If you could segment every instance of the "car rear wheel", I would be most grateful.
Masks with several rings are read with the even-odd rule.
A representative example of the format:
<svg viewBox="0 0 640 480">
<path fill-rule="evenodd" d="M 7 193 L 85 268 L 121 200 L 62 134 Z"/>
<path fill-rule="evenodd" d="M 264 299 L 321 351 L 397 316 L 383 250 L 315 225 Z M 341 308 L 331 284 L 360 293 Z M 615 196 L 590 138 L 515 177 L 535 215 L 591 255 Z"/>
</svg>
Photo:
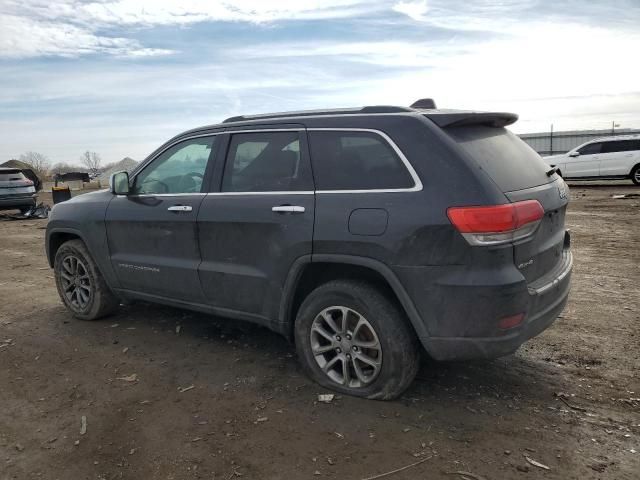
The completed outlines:
<svg viewBox="0 0 640 480">
<path fill-rule="evenodd" d="M 119 303 L 107 285 L 93 260 L 89 254 L 83 242 L 79 240 L 71 240 L 64 243 L 57 251 L 54 262 L 54 270 L 57 289 L 60 297 L 68 310 L 77 318 L 84 320 L 94 320 L 109 314 L 115 310 Z"/>
<path fill-rule="evenodd" d="M 373 399 L 391 399 L 400 395 L 411 383 L 415 377 L 419 364 L 419 351 L 417 340 L 404 315 L 398 306 L 377 289 L 364 282 L 338 280 L 324 284 L 316 289 L 305 299 L 298 312 L 295 329 L 296 348 L 303 367 L 309 376 L 322 386 L 346 394 Z"/>
<path fill-rule="evenodd" d="M 639 185 L 640 185 L 640 165 L 636 165 L 632 171 L 631 174 L 631 178 L 634 184 Z"/>
</svg>

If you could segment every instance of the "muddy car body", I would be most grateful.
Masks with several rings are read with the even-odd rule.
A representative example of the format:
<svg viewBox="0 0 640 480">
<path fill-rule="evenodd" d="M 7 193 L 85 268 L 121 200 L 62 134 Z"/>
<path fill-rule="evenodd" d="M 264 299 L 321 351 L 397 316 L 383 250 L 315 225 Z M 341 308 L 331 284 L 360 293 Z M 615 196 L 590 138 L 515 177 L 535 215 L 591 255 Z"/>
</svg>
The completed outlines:
<svg viewBox="0 0 640 480">
<path fill-rule="evenodd" d="M 415 377 L 421 349 L 439 361 L 505 356 L 549 326 L 563 309 L 568 296 L 572 264 L 569 235 L 563 226 L 568 197 L 566 184 L 533 150 L 505 128 L 518 118 L 512 114 L 382 106 L 329 111 L 301 112 L 234 118 L 217 125 L 195 129 L 176 136 L 153 153 L 130 174 L 114 174 L 110 190 L 80 196 L 54 207 L 47 230 L 46 248 L 62 300 L 78 318 L 93 319 L 112 311 L 121 299 L 149 301 L 198 310 L 262 324 L 294 340 L 304 369 L 318 382 L 337 391 L 372 398 L 391 398 L 400 394 Z"/>
</svg>

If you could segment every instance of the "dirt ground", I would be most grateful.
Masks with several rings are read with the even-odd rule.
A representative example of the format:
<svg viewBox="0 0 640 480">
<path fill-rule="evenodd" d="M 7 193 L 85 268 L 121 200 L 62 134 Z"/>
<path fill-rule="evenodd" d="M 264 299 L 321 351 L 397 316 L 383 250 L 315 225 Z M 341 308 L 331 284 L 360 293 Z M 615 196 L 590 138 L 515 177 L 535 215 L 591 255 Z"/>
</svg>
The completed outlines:
<svg viewBox="0 0 640 480">
<path fill-rule="evenodd" d="M 44 254 L 43 240 L 46 220 L 0 221 L 0 479 L 289 479 L 320 478 L 364 479 L 422 462 L 383 479 L 461 479 L 459 472 L 468 472 L 471 479 L 640 479 L 640 198 L 612 199 L 613 194 L 640 193 L 632 184 L 582 184 L 572 184 L 568 223 L 572 233 L 575 268 L 570 303 L 561 318 L 546 332 L 524 345 L 515 355 L 493 361 L 438 364 L 425 360 L 415 383 L 400 400 L 385 403 L 338 396 L 331 404 L 317 403 L 317 395 L 325 391 L 301 374 L 292 346 L 275 334 L 252 325 L 163 307 L 140 304 L 122 308 L 118 315 L 96 322 L 74 321 L 60 303 Z M 86 417 L 86 433 L 80 432 Z"/>
</svg>

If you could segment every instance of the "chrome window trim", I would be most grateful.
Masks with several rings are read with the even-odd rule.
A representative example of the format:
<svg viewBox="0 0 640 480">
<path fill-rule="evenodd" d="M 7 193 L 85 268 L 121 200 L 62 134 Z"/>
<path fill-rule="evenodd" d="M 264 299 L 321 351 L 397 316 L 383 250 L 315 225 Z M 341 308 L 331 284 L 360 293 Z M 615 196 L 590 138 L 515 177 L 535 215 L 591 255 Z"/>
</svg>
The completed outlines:
<svg viewBox="0 0 640 480">
<path fill-rule="evenodd" d="M 336 131 L 359 132 L 365 132 L 374 133 L 383 138 L 399 157 L 412 178 L 414 182 L 414 186 L 409 188 L 387 189 L 368 189 L 346 190 L 316 190 L 316 193 L 322 194 L 335 193 L 341 194 L 362 193 L 389 193 L 412 192 L 423 191 L 423 185 L 417 173 L 407 158 L 394 141 L 384 132 L 376 129 L 339 127 L 319 127 L 317 128 L 308 128 L 307 131 Z"/>
<path fill-rule="evenodd" d="M 417 173 L 410 162 L 394 141 L 384 132 L 376 129 L 341 127 L 314 127 L 310 128 L 262 128 L 220 131 L 188 136 L 171 143 L 153 157 L 142 164 L 135 173 L 133 179 L 151 163 L 167 150 L 178 144 L 192 139 L 227 134 L 272 132 L 336 131 L 357 132 L 367 132 L 379 135 L 394 151 L 398 155 L 414 182 L 414 186 L 409 188 L 389 189 L 330 190 L 298 191 L 270 191 L 248 192 L 212 192 L 157 194 L 138 194 L 126 195 L 130 197 L 160 197 L 183 196 L 229 196 L 252 195 L 299 195 L 322 194 L 395 193 L 417 192 L 423 190 L 423 185 Z"/>
<path fill-rule="evenodd" d="M 315 191 L 256 191 L 258 192 L 250 191 L 245 192 L 210 192 L 205 195 L 210 196 L 231 196 L 254 195 L 312 195 L 316 193 Z"/>
</svg>

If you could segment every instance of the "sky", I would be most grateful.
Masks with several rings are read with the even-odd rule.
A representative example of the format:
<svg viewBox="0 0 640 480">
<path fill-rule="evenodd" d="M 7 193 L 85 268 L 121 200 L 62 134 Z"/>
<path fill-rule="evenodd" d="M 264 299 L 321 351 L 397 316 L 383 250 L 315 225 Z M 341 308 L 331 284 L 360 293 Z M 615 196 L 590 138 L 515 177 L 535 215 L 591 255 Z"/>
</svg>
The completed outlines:
<svg viewBox="0 0 640 480">
<path fill-rule="evenodd" d="M 511 127 L 516 133 L 547 131 L 553 122 L 555 131 L 584 128 L 610 128 L 612 121 L 624 128 L 640 128 L 640 0 L 481 0 L 273 0 L 236 0 L 206 1 L 184 0 L 0 0 L 0 162 L 30 150 L 45 154 L 54 162 L 78 163 L 84 150 L 97 151 L 107 163 L 128 156 L 140 160 L 176 133 L 195 127 L 220 122 L 228 116 L 278 111 L 390 104 L 409 105 L 419 98 L 432 97 L 440 107 L 517 112 L 521 119 Z"/>
</svg>

